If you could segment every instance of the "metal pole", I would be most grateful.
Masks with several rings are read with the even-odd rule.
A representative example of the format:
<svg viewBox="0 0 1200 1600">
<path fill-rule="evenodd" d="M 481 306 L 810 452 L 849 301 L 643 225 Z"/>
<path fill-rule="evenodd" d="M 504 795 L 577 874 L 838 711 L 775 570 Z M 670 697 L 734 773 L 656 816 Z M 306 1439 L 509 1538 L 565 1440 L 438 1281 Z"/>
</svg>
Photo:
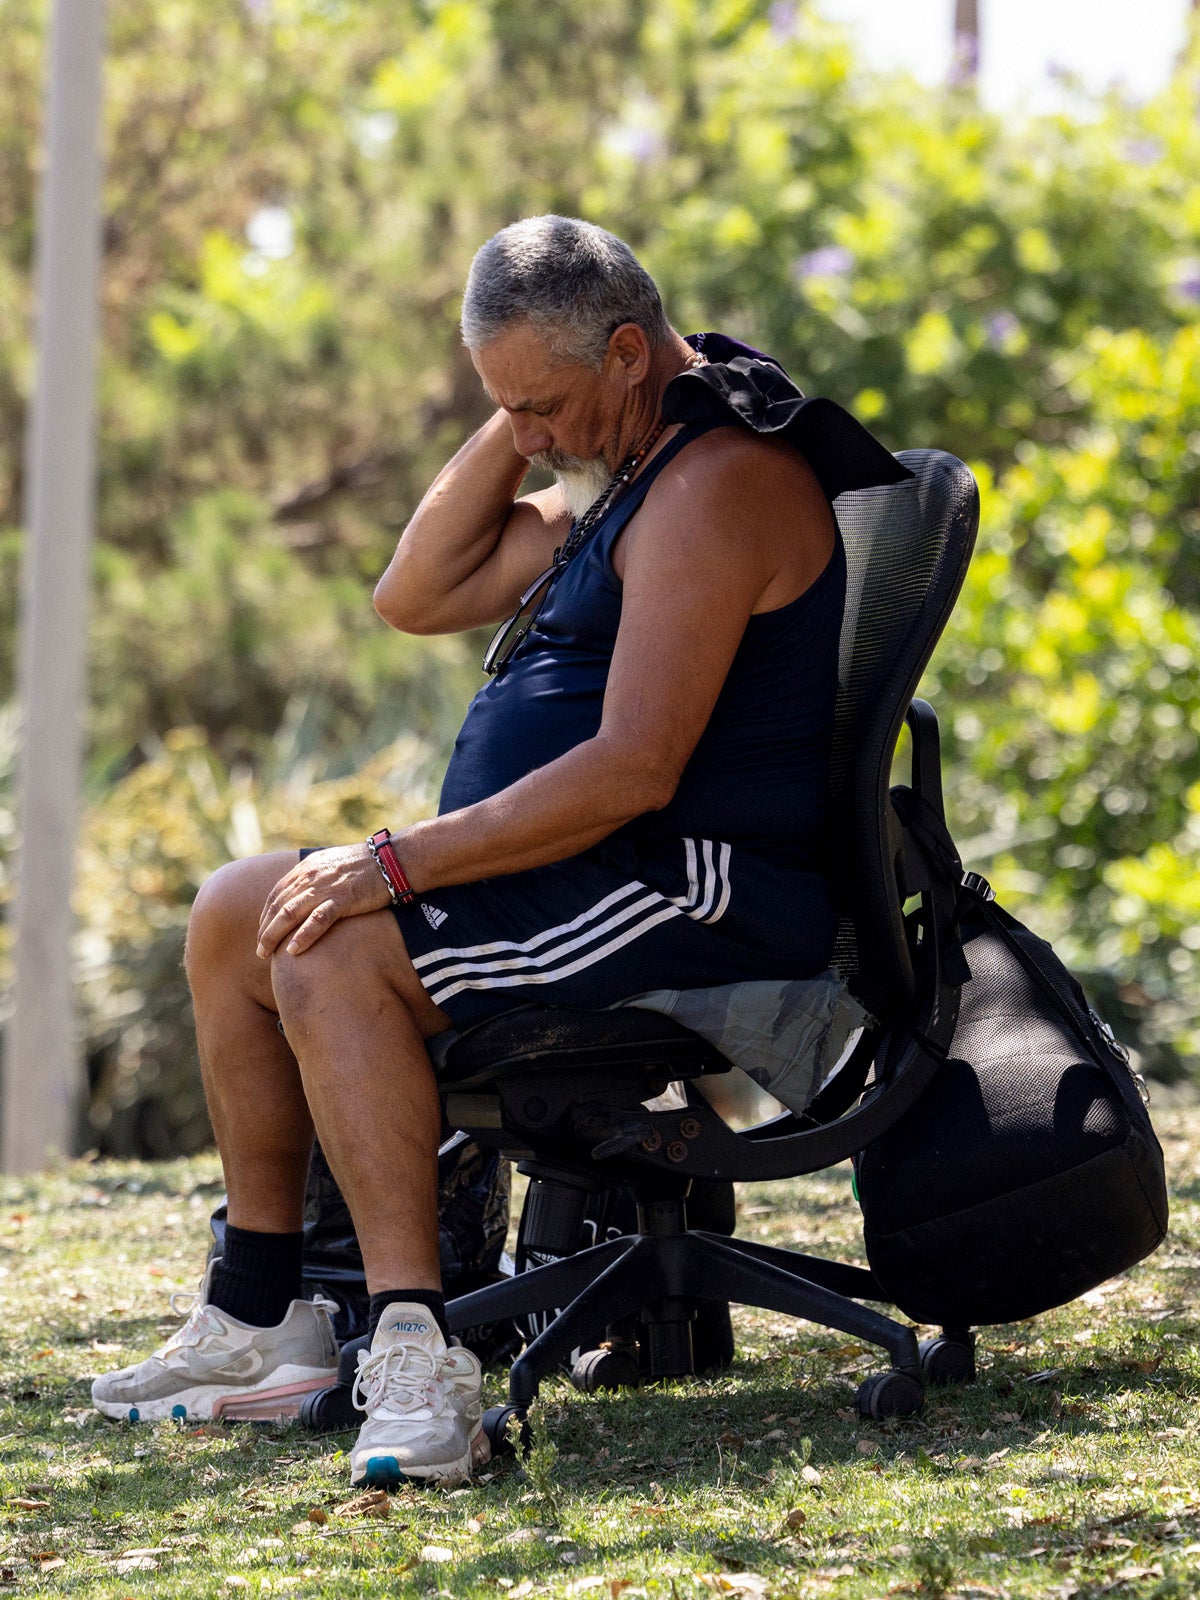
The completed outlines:
<svg viewBox="0 0 1200 1600">
<path fill-rule="evenodd" d="M 37 341 L 35 384 L 26 441 L 26 528 L 19 677 L 23 730 L 18 786 L 19 855 L 16 924 L 15 1006 L 8 1033 L 3 1090 L 3 1166 L 9 1172 L 35 1171 L 72 1147 L 82 1082 L 72 990 L 72 897 L 86 683 L 87 619 L 94 490 L 94 377 L 100 247 L 100 122 L 104 0 L 55 0 L 48 53 L 43 172 L 39 200 L 35 282 Z"/>
</svg>

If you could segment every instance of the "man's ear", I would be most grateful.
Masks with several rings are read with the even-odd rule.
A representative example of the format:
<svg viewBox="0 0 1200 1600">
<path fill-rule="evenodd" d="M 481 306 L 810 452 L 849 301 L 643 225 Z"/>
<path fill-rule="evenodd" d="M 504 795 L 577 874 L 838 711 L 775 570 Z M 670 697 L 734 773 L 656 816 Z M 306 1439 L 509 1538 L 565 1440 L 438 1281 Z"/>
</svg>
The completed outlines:
<svg viewBox="0 0 1200 1600">
<path fill-rule="evenodd" d="M 635 323 L 627 322 L 618 326 L 610 337 L 606 359 L 614 363 L 631 385 L 643 382 L 649 373 L 651 365 L 651 354 L 650 343 L 644 330 Z"/>
</svg>

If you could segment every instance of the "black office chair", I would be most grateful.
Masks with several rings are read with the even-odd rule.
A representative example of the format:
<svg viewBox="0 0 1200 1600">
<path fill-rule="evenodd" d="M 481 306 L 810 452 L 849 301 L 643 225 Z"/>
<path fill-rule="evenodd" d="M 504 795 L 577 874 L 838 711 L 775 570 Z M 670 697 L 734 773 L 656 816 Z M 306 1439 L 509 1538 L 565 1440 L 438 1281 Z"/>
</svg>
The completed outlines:
<svg viewBox="0 0 1200 1600">
<path fill-rule="evenodd" d="M 978 492 L 967 467 L 946 453 L 924 450 L 899 455 L 914 476 L 904 483 L 845 494 L 834 506 L 846 546 L 848 574 L 832 784 L 836 825 L 834 884 L 840 918 L 833 964 L 872 1018 L 846 1062 L 802 1114 L 785 1114 L 737 1133 L 714 1112 L 696 1083 L 730 1066 L 711 1046 L 667 1018 L 637 1008 L 591 1012 L 525 1007 L 430 1042 L 449 1124 L 514 1156 L 531 1181 L 525 1223 L 552 1262 L 452 1301 L 447 1310 L 453 1331 L 514 1317 L 536 1334 L 510 1370 L 509 1404 L 487 1414 L 492 1442 L 502 1448 L 513 1414 L 523 1417 L 543 1377 L 577 1353 L 574 1377 L 585 1389 L 694 1372 L 692 1329 L 697 1303 L 725 1300 L 795 1315 L 882 1347 L 892 1364 L 859 1388 L 859 1410 L 873 1417 L 913 1415 L 923 1404 L 926 1379 L 968 1378 L 974 1371 L 969 1330 L 949 1330 L 920 1348 L 914 1330 L 858 1302 L 887 1299 L 866 1270 L 689 1227 L 686 1204 L 692 1179 L 773 1180 L 827 1168 L 860 1151 L 909 1108 L 937 1070 L 952 1035 L 963 973 L 954 960 L 953 907 L 925 877 L 889 800 L 893 759 L 904 722 L 912 734 L 912 786 L 942 811 L 936 717 L 913 693 L 960 591 L 978 527 Z M 573 1254 L 590 1197 L 615 1182 L 632 1186 L 639 1230 Z M 646 1107 L 672 1083 L 681 1084 L 687 1103 L 672 1111 Z"/>
</svg>

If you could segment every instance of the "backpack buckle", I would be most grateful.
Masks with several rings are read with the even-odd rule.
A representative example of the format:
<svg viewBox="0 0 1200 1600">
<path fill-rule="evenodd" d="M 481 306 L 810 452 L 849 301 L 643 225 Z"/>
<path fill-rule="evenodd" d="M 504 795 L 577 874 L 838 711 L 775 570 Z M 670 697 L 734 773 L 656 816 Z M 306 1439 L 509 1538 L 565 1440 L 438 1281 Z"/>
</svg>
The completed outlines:
<svg viewBox="0 0 1200 1600">
<path fill-rule="evenodd" d="M 962 888 L 974 894 L 986 903 L 996 900 L 995 893 L 989 882 L 983 875 L 973 871 L 967 871 L 963 873 Z"/>
</svg>

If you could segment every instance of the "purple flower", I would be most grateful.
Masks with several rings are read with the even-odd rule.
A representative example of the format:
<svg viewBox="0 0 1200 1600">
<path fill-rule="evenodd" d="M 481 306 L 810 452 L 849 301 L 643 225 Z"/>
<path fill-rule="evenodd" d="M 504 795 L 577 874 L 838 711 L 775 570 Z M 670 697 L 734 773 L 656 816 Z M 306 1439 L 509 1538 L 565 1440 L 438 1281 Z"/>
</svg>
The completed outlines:
<svg viewBox="0 0 1200 1600">
<path fill-rule="evenodd" d="M 771 29 L 777 38 L 784 40 L 794 38 L 799 30 L 799 20 L 798 7 L 794 0 L 774 0 L 768 11 L 768 18 Z"/>
<path fill-rule="evenodd" d="M 1019 331 L 1020 323 L 1017 317 L 1009 310 L 1002 310 L 989 317 L 985 325 L 988 344 L 994 349 L 1003 349 L 1011 337 Z"/>
<path fill-rule="evenodd" d="M 1200 259 L 1192 258 L 1179 263 L 1174 286 L 1175 293 L 1182 299 L 1192 304 L 1200 304 Z"/>
<path fill-rule="evenodd" d="M 643 164 L 657 158 L 662 154 L 664 147 L 663 137 L 657 130 L 645 127 L 630 130 L 626 147 L 629 155 L 636 163 Z"/>
<path fill-rule="evenodd" d="M 853 254 L 841 245 L 825 245 L 798 258 L 793 267 L 793 275 L 800 281 L 816 277 L 834 277 L 844 275 L 852 269 L 854 262 Z"/>
<path fill-rule="evenodd" d="M 1163 146 L 1159 140 L 1149 137 L 1128 140 L 1124 147 L 1124 153 L 1127 160 L 1136 165 L 1146 167 L 1154 165 L 1163 157 Z"/>
</svg>

